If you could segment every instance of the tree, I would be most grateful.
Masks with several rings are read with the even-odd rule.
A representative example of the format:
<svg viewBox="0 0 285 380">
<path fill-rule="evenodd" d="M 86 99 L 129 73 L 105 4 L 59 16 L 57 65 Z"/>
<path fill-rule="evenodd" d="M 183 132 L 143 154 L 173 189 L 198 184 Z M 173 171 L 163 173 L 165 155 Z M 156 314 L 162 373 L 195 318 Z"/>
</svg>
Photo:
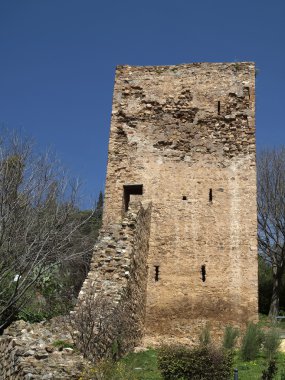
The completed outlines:
<svg viewBox="0 0 285 380">
<path fill-rule="evenodd" d="M 57 265 L 70 260 L 91 251 L 94 241 L 77 231 L 93 216 L 92 212 L 85 218 L 77 219 L 78 209 L 76 203 L 78 188 L 78 182 L 70 181 L 59 163 L 48 154 L 35 154 L 31 140 L 22 138 L 18 133 L 3 131 L 0 141 L 0 333 L 14 320 L 20 310 L 27 304 L 34 288 L 41 279 Z"/>
<path fill-rule="evenodd" d="M 277 149 L 265 150 L 259 153 L 257 164 L 258 179 L 257 183 L 258 195 L 258 234 L 259 252 L 264 261 L 269 264 L 272 272 L 273 283 L 269 314 L 273 319 L 279 312 L 280 295 L 282 288 L 282 279 L 285 269 L 285 146 Z"/>
<path fill-rule="evenodd" d="M 90 265 L 92 256 L 92 252 L 89 251 L 82 255 L 76 256 L 62 266 L 59 274 L 63 280 L 65 277 L 64 285 L 61 292 L 55 294 L 62 296 L 70 300 L 73 298 L 75 300 L 90 269 Z M 100 193 L 94 210 L 79 210 L 75 216 L 81 226 L 76 232 L 73 240 L 73 244 L 76 243 L 77 238 L 80 242 L 82 236 L 87 243 L 89 240 L 89 246 L 94 246 L 94 243 L 98 237 L 102 223 L 103 201 L 103 195 L 101 191 Z M 50 301 L 55 304 L 54 300 Z"/>
<path fill-rule="evenodd" d="M 81 218 L 82 220 L 86 219 L 87 215 L 89 218 L 88 222 L 83 225 L 80 229 L 80 232 L 86 235 L 90 235 L 96 238 L 98 237 L 99 231 L 102 225 L 103 207 L 103 195 L 102 191 L 100 191 L 96 205 L 94 211 L 90 210 L 86 210 L 78 212 L 78 218 Z"/>
<path fill-rule="evenodd" d="M 272 272 L 271 267 L 260 255 L 258 258 L 258 306 L 259 312 L 263 314 L 267 314 L 269 313 L 272 294 L 273 283 L 272 278 Z"/>
</svg>

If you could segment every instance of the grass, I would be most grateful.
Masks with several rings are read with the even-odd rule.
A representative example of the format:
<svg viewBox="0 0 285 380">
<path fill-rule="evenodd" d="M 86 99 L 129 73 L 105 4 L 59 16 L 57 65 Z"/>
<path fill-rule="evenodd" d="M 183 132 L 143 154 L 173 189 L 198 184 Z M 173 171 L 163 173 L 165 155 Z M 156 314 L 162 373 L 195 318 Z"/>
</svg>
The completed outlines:
<svg viewBox="0 0 285 380">
<path fill-rule="evenodd" d="M 155 349 L 148 349 L 147 351 L 143 351 L 138 353 L 132 353 L 127 355 L 123 360 L 126 365 L 134 371 L 138 379 L 139 380 L 162 380 L 160 373 L 157 366 L 157 355 Z"/>
<path fill-rule="evenodd" d="M 149 350 L 137 353 L 132 353 L 128 355 L 122 360 L 127 366 L 133 370 L 139 380 L 163 380 L 157 367 L 157 355 L 155 349 L 149 349 Z M 267 366 L 267 362 L 264 355 L 260 355 L 255 361 L 245 362 L 241 360 L 239 355 L 240 354 L 236 353 L 234 359 L 234 364 L 233 369 L 237 367 L 239 374 L 239 380 L 260 380 L 262 372 Z M 281 379 L 281 374 L 285 372 L 285 353 L 279 352 L 277 358 L 278 375 L 276 377 L 277 380 Z"/>
<path fill-rule="evenodd" d="M 241 380 L 260 380 L 262 372 L 267 366 L 267 362 L 264 356 L 260 355 L 256 360 L 248 362 L 243 362 L 240 358 L 238 354 L 236 354 L 234 360 L 234 368 L 238 368 L 239 378 Z M 285 353 L 279 352 L 276 360 L 278 369 L 278 373 L 275 378 L 279 380 L 282 373 L 285 373 Z"/>
<path fill-rule="evenodd" d="M 259 320 L 258 324 L 262 329 L 266 330 L 266 329 L 274 327 L 279 330 L 280 335 L 284 340 L 285 336 L 285 319 L 274 322 L 266 315 L 262 314 L 259 314 Z"/>
<path fill-rule="evenodd" d="M 274 322 L 273 323 L 269 316 L 264 314 L 259 313 L 259 320 L 258 325 L 261 327 L 272 327 L 272 325 L 274 325 L 282 327 L 284 330 L 285 328 L 285 319 L 284 319 Z"/>
<path fill-rule="evenodd" d="M 263 314 L 259 314 L 259 319 L 258 323 L 259 327 L 264 328 L 270 328 L 272 326 L 272 322 L 271 320 L 268 316 L 268 315 Z"/>
</svg>

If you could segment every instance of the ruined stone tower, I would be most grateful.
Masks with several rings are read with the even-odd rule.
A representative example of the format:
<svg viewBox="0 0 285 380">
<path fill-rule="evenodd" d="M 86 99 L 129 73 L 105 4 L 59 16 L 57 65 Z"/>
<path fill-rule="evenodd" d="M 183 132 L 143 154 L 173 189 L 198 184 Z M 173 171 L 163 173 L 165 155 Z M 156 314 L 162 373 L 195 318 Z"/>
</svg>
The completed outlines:
<svg viewBox="0 0 285 380">
<path fill-rule="evenodd" d="M 255 138 L 255 90 L 254 86 L 255 68 L 252 62 L 229 63 L 198 63 L 173 66 L 143 67 L 119 66 L 116 71 L 109 150 L 104 212 L 104 226 L 122 223 L 130 204 L 137 199 L 152 203 L 147 269 L 146 304 L 142 323 L 145 342 L 153 342 L 165 339 L 185 341 L 193 337 L 199 326 L 209 321 L 213 329 L 218 329 L 228 323 L 237 324 L 257 319 L 257 250 Z M 133 272 L 139 272 L 142 268 L 136 267 Z"/>
<path fill-rule="evenodd" d="M 80 292 L 77 305 L 71 315 L 79 332 L 72 334 L 82 352 L 91 360 L 109 357 L 117 358 L 141 344 L 148 345 L 173 342 L 191 344 L 196 341 L 203 325 L 209 323 L 214 339 L 222 335 L 225 325 L 243 325 L 249 320 L 257 320 L 257 236 L 254 92 L 255 67 L 252 62 L 231 63 L 198 63 L 174 66 L 142 67 L 121 66 L 117 68 L 113 104 L 104 210 L 104 223 L 94 250 L 90 271 Z M 50 344 L 56 338 L 43 326 L 37 331 L 22 321 L 0 339 L 0 379 L 27 378 L 27 373 L 54 374 L 56 378 L 78 378 L 82 356 L 67 360 L 67 356 L 52 355 L 53 350 L 43 349 L 43 336 Z M 53 320 L 55 332 L 61 338 L 58 320 Z M 27 354 L 31 345 L 36 348 L 35 354 Z M 32 338 L 19 338 L 25 330 Z"/>
</svg>

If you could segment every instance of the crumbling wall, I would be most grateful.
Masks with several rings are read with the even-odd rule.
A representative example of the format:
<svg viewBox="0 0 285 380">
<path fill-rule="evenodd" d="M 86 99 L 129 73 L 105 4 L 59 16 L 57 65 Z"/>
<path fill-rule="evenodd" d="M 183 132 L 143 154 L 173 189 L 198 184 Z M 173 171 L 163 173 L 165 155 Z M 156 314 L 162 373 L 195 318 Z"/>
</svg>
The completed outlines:
<svg viewBox="0 0 285 380">
<path fill-rule="evenodd" d="M 257 238 L 255 144 L 255 78 L 255 67 L 253 62 L 237 62 L 233 63 L 198 63 L 172 66 L 144 67 L 122 66 L 117 67 L 113 103 L 104 211 L 104 222 L 120 222 L 122 215 L 122 200 L 125 187 L 136 184 L 143 187 L 142 199 L 150 200 L 153 205 L 151 222 L 148 281 L 147 290 L 146 335 L 150 344 L 167 339 L 177 341 L 192 340 L 200 326 L 208 322 L 216 329 L 221 328 L 227 323 L 240 324 L 257 319 Z M 202 268 L 206 271 L 203 277 Z"/>
<path fill-rule="evenodd" d="M 78 336 L 78 346 L 90 359 L 95 360 L 102 357 L 119 356 L 131 350 L 141 341 L 144 331 L 146 299 L 147 273 L 147 260 L 149 245 L 149 240 L 151 205 L 145 205 L 130 203 L 130 208 L 121 223 L 112 225 L 101 231 L 98 241 L 95 247 L 90 271 L 79 295 L 79 301 L 73 316 L 80 322 L 86 313 L 91 312 L 90 308 L 95 308 L 95 323 L 91 339 L 87 346 Z"/>
<path fill-rule="evenodd" d="M 109 226 L 101 233 L 95 248 L 90 272 L 79 295 L 79 301 L 73 316 L 83 307 L 87 297 L 92 296 L 93 300 L 98 298 L 106 302 L 107 307 L 103 310 L 93 310 L 91 314 L 95 316 L 93 338 L 87 350 L 81 346 L 82 342 L 78 341 L 78 347 L 82 349 L 87 357 L 93 360 L 98 358 L 119 356 L 135 347 L 142 339 L 145 320 L 147 269 L 146 265 L 148 252 L 151 205 L 130 204 L 130 209 L 121 224 Z M 54 344 L 59 340 L 72 343 L 76 335 L 74 329 L 75 325 L 72 318 L 55 318 L 48 322 L 30 324 L 23 321 L 14 322 L 0 338 L 0 379 L 6 380 L 49 379 L 59 380 L 66 379 L 78 379 L 83 370 L 89 363 L 76 351 L 71 348 L 57 348 Z M 106 328 L 100 329 L 99 325 L 103 320 Z M 88 325 L 81 325 L 86 329 L 85 333 L 89 334 Z M 73 337 L 69 334 L 73 329 Z M 100 311 L 106 313 L 100 316 Z M 92 302 L 89 306 L 96 305 Z"/>
<path fill-rule="evenodd" d="M 112 115 L 104 212 L 104 228 L 95 249 L 90 272 L 81 292 L 74 318 L 90 303 L 103 300 L 103 309 L 93 309 L 94 321 L 91 344 L 82 348 L 90 359 L 123 354 L 139 343 L 143 336 L 145 345 L 168 341 L 192 343 L 198 331 L 207 321 L 218 335 L 226 324 L 243 324 L 248 320 L 257 320 L 257 238 L 255 143 L 255 91 L 254 86 L 255 68 L 252 62 L 230 63 L 201 63 L 174 66 L 144 67 L 121 66 L 117 68 Z M 37 360 L 48 368 L 48 359 L 25 356 L 27 346 L 18 335 L 23 333 L 16 329 L 16 339 L 8 334 L 0 338 L 0 352 L 3 359 L 1 370 L 5 379 L 26 379 Z M 127 213 L 124 201 L 124 186 L 139 185 L 142 191 L 135 194 L 144 202 L 151 202 L 153 207 L 144 206 L 137 209 L 131 199 Z M 62 368 L 63 361 L 59 360 L 58 369 Z M 42 376 L 36 372 L 31 376 Z"/>
<path fill-rule="evenodd" d="M 90 272 L 79 295 L 79 300 L 76 310 L 72 313 L 71 318 L 55 318 L 48 322 L 31 324 L 23 321 L 14 322 L 0 338 L 0 379 L 6 380 L 51 379 L 60 379 L 77 380 L 82 372 L 89 364 L 78 351 L 71 348 L 58 347 L 54 344 L 59 341 L 72 343 L 76 336 L 74 320 L 82 307 L 82 327 L 87 340 L 90 326 L 84 325 L 84 311 L 90 312 L 95 316 L 91 342 L 86 351 L 82 341 L 77 342 L 85 355 L 93 361 L 103 357 L 118 357 L 134 348 L 142 339 L 145 321 L 147 270 L 147 260 L 149 240 L 151 205 L 130 204 L 130 209 L 121 224 L 110 226 L 101 232 L 100 236 L 95 248 Z M 88 310 L 84 309 L 84 303 L 90 301 L 90 295 L 93 300 L 102 299 L 106 307 L 102 309 Z M 103 322 L 104 330 L 98 325 Z M 88 305 L 93 307 L 95 303 Z"/>
<path fill-rule="evenodd" d="M 84 368 L 88 364 L 78 352 L 69 347 L 65 348 L 54 345 L 57 342 L 62 341 L 71 343 L 72 339 L 66 327 L 66 321 L 62 318 L 56 318 L 49 322 L 36 323 L 32 324 L 22 321 L 17 321 L 10 326 L 0 338 L 0 380 L 24 380 L 33 379 L 42 380 L 55 379 L 78 380 Z"/>
</svg>

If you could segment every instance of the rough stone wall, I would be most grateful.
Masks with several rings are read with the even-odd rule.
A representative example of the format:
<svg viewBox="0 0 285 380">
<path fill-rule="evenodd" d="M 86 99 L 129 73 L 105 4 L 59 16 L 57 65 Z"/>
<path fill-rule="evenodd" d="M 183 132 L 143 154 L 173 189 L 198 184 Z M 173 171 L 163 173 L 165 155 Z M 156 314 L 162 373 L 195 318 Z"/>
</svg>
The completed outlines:
<svg viewBox="0 0 285 380">
<path fill-rule="evenodd" d="M 79 296 L 79 304 L 85 300 L 86 295 L 92 294 L 93 298 L 100 297 L 104 300 L 108 300 L 108 309 L 104 309 L 105 315 L 96 314 L 97 310 L 93 311 L 95 316 L 104 321 L 109 322 L 106 329 L 100 330 L 97 319 L 95 322 L 94 333 L 96 345 L 90 345 L 86 354 L 93 361 L 99 358 L 112 356 L 115 342 L 120 355 L 131 350 L 141 342 L 145 321 L 147 270 L 147 261 L 150 225 L 151 205 L 144 205 L 131 203 L 129 211 L 121 223 L 110 226 L 101 232 L 98 242 L 95 247 L 90 273 L 84 284 Z M 75 327 L 74 323 L 70 324 L 70 318 L 55 318 L 48 322 L 31 324 L 21 321 L 13 323 L 0 338 L 0 379 L 6 380 L 49 379 L 79 379 L 80 375 L 89 364 L 79 353 L 71 348 L 56 348 L 54 343 L 59 341 L 72 342 L 75 335 L 75 330 L 71 338 L 70 329 Z M 77 345 L 80 349 L 80 341 Z"/>
<path fill-rule="evenodd" d="M 153 205 L 148 262 L 147 305 L 146 316 L 146 342 L 157 342 L 162 339 L 191 340 L 200 325 L 208 321 L 217 330 L 226 323 L 241 324 L 249 319 L 257 320 L 257 261 L 256 218 L 255 117 L 255 90 L 254 86 L 255 66 L 250 62 L 230 63 L 201 63 L 173 66 L 145 67 L 118 66 L 116 76 L 113 104 L 104 210 L 104 224 L 119 223 L 124 216 L 124 185 L 143 185 L 142 199 L 151 201 Z"/>
<path fill-rule="evenodd" d="M 129 211 L 121 223 L 111 225 L 101 231 L 98 241 L 95 247 L 90 271 L 79 295 L 78 311 L 91 294 L 94 300 L 108 300 L 108 304 L 103 309 L 101 316 L 99 310 L 95 324 L 96 333 L 87 352 L 88 356 L 91 360 L 114 355 L 114 345 L 118 351 L 119 356 L 129 351 L 141 342 L 145 321 L 147 273 L 147 259 L 149 247 L 149 240 L 151 204 L 143 205 L 139 203 L 131 203 Z M 99 327 L 99 323 L 108 324 L 103 329 Z M 80 340 L 77 344 L 80 348 Z"/>
<path fill-rule="evenodd" d="M 26 380 L 31 379 L 46 380 L 50 379 L 55 380 L 64 379 L 73 380 L 78 380 L 83 370 L 84 366 L 88 364 L 79 353 L 70 348 L 59 348 L 54 345 L 55 342 L 61 340 L 67 342 L 72 342 L 71 336 L 65 328 L 64 319 L 56 318 L 49 322 L 32 324 L 22 321 L 17 321 L 10 326 L 0 338 L 0 380 Z"/>
<path fill-rule="evenodd" d="M 79 297 L 79 306 L 90 292 L 96 297 L 108 298 L 110 307 L 106 315 L 115 322 L 102 332 L 98 327 L 96 345 L 91 345 L 88 354 L 91 359 L 111 355 L 115 342 L 123 353 L 133 348 L 144 337 L 144 344 L 151 344 L 174 340 L 186 343 L 194 342 L 198 329 L 208 321 L 218 336 L 226 323 L 242 325 L 246 320 L 257 320 L 256 170 L 255 166 L 254 87 L 255 68 L 253 63 L 240 62 L 219 64 L 207 63 L 174 66 L 144 67 L 121 66 L 117 68 L 113 105 L 104 211 L 104 226 L 94 252 L 91 270 Z M 33 327 L 18 321 L 0 339 L 0 379 L 76 379 L 84 362 L 82 357 L 67 350 L 59 353 L 51 348 L 51 342 L 60 339 L 60 325 Z M 140 185 L 130 189 L 126 197 L 126 185 Z M 138 201 L 151 206 L 138 207 Z"/>
</svg>

